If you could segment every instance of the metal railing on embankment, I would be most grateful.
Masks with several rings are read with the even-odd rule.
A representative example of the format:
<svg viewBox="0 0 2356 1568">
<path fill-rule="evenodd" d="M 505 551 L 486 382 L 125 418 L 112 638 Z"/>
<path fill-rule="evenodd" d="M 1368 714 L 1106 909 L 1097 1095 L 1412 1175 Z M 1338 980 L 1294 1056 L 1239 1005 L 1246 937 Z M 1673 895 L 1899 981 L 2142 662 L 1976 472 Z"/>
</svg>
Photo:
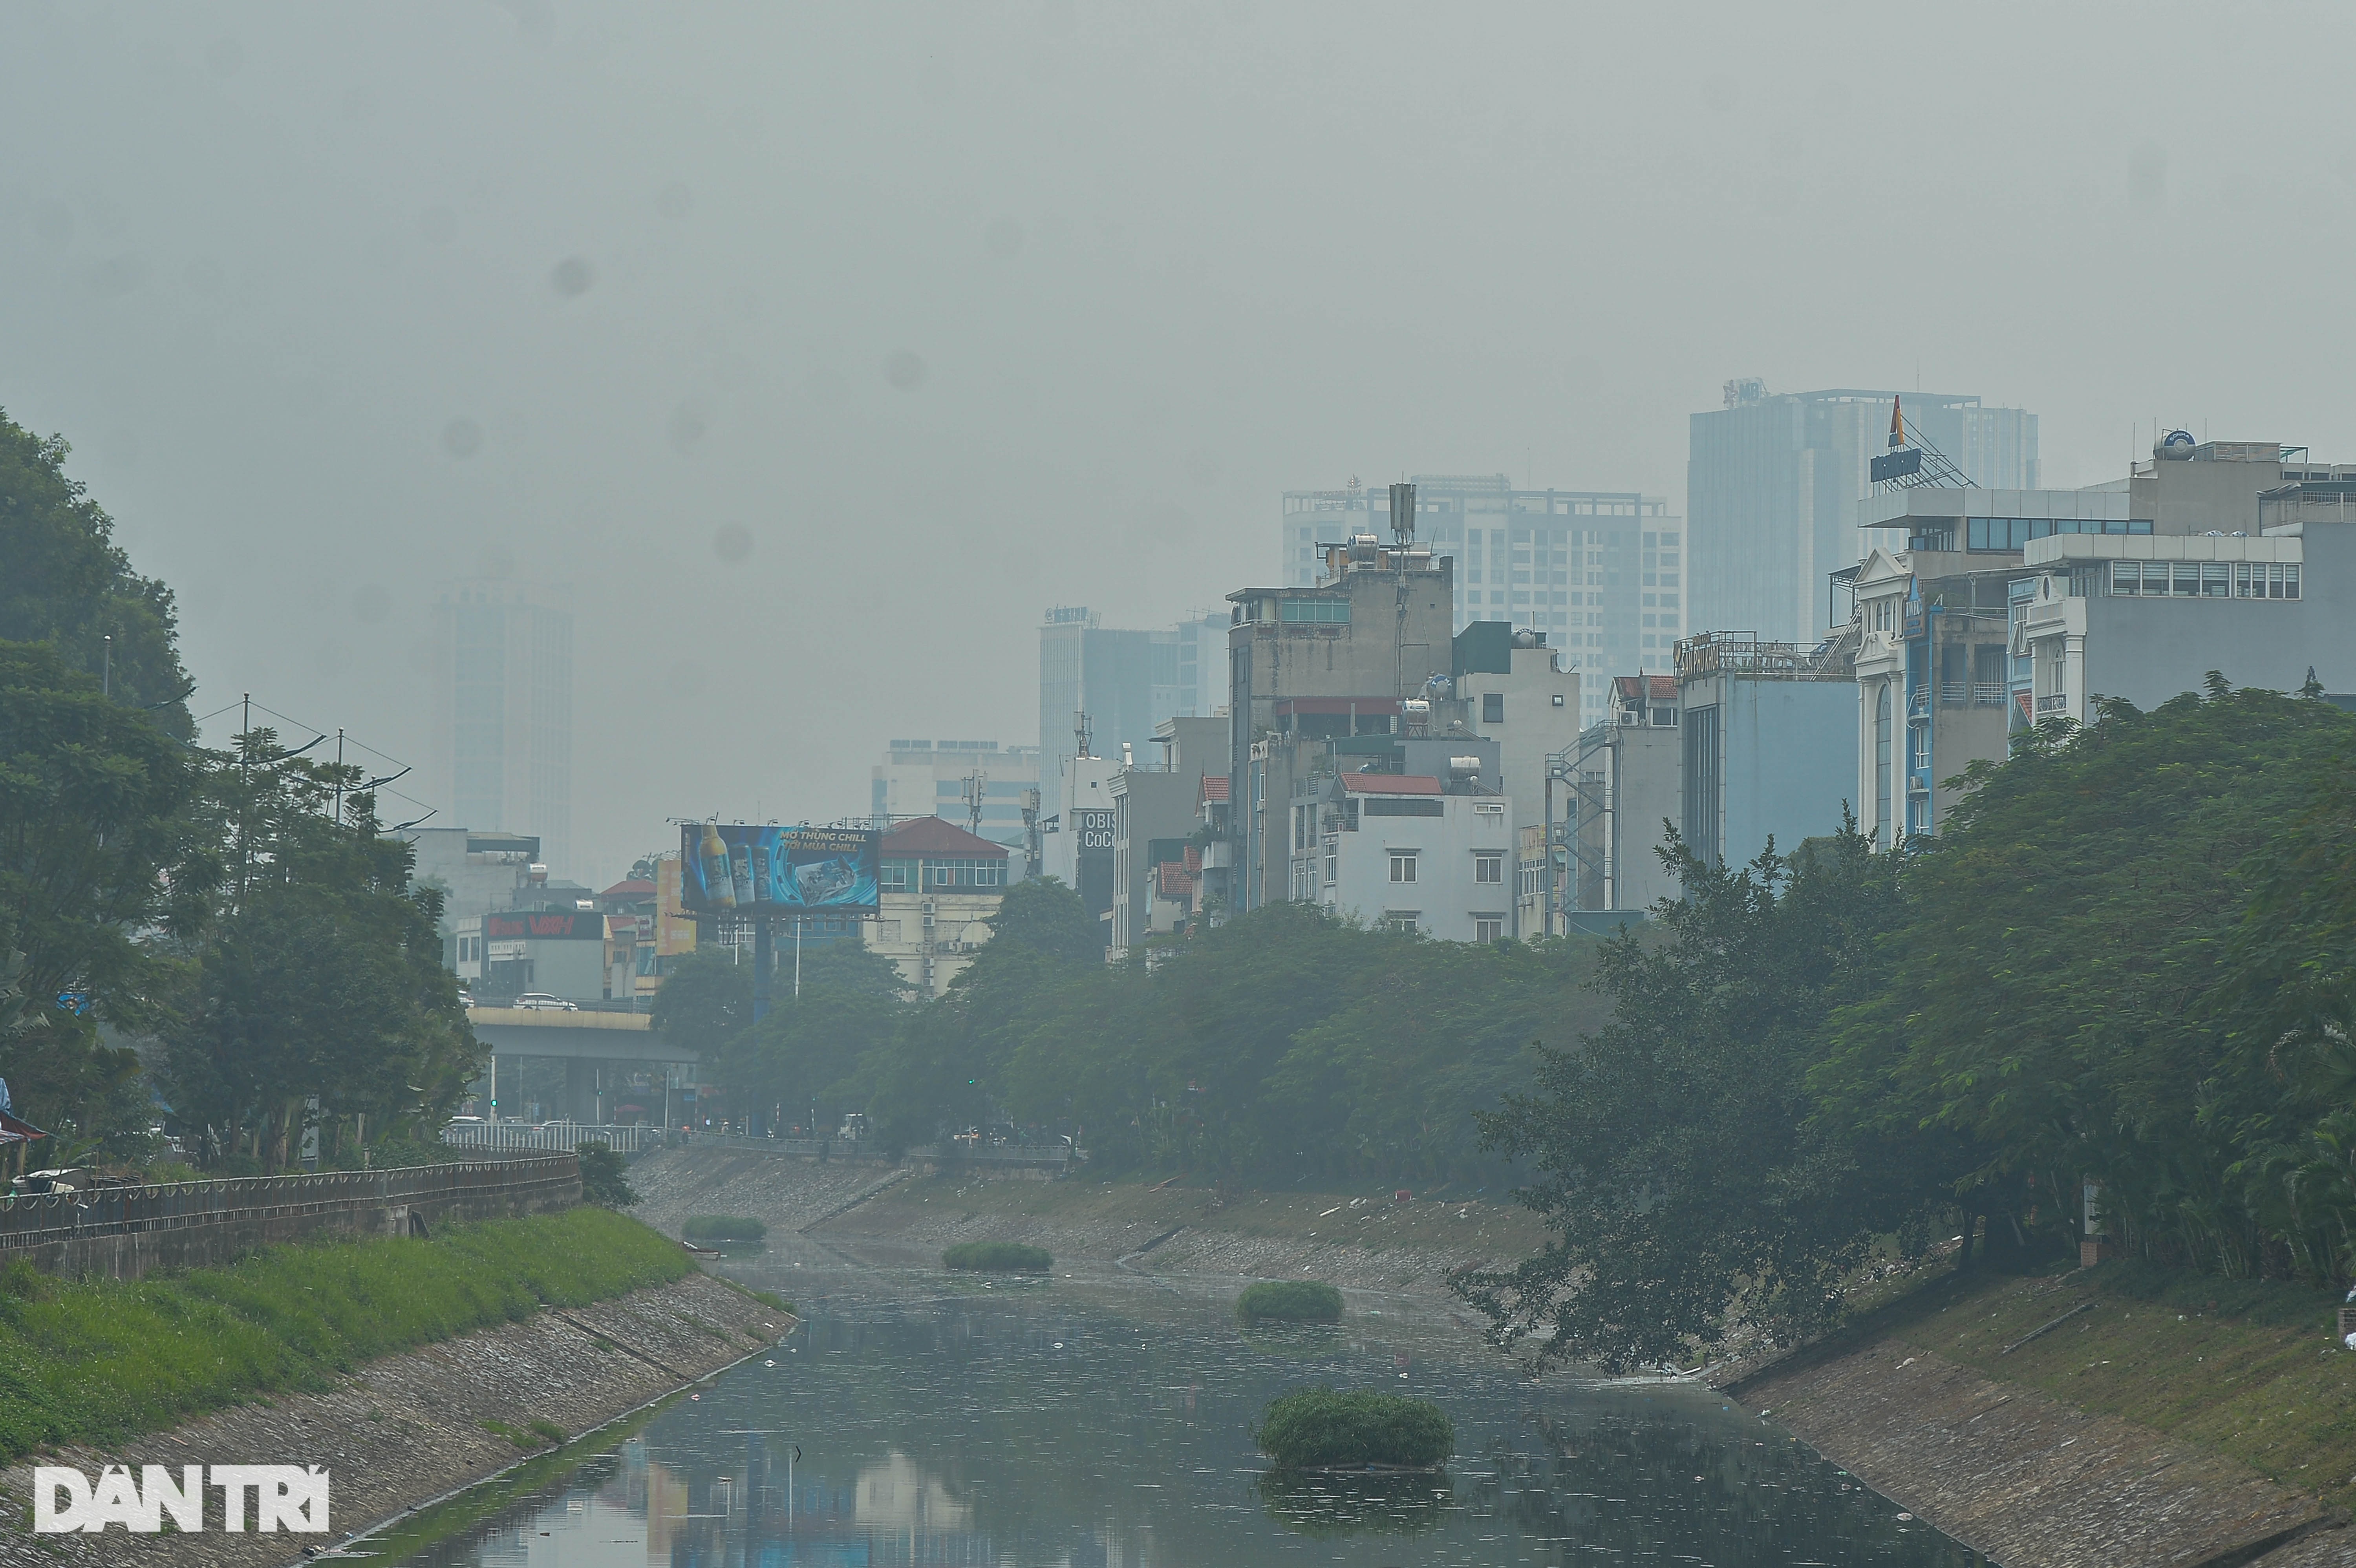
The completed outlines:
<svg viewBox="0 0 2356 1568">
<path fill-rule="evenodd" d="M 863 1140 L 754 1136 L 710 1132 L 674 1134 L 669 1141 L 676 1146 L 736 1148 L 809 1157 L 826 1157 L 835 1161 L 869 1160 L 894 1163 L 873 1137 Z M 1012 1145 L 975 1146 L 954 1142 L 948 1145 L 919 1145 L 900 1151 L 900 1162 L 983 1164 L 1066 1168 L 1074 1159 L 1069 1145 Z"/>
<path fill-rule="evenodd" d="M 314 1222 L 373 1209 L 444 1209 L 474 1200 L 496 1199 L 524 1210 L 578 1188 L 578 1159 L 569 1153 L 542 1159 L 499 1158 L 388 1169 L 222 1179 L 47 1193 L 0 1195 L 0 1253 L 112 1235 L 183 1232 L 248 1222 L 288 1222 L 299 1232 Z"/>
<path fill-rule="evenodd" d="M 443 1130 L 442 1140 L 449 1147 L 491 1150 L 543 1150 L 571 1153 L 583 1142 L 603 1142 L 617 1154 L 637 1154 L 663 1146 L 664 1128 L 645 1124 L 605 1125 L 556 1121 L 539 1124 L 468 1122 L 451 1124 Z"/>
</svg>

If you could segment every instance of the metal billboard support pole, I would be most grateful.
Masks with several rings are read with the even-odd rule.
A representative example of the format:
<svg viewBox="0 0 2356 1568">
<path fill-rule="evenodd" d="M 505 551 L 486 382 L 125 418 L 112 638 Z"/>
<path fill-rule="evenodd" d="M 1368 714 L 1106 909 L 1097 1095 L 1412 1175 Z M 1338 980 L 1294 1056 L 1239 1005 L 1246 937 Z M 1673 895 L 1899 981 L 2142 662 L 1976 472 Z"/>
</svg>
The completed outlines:
<svg viewBox="0 0 2356 1568">
<path fill-rule="evenodd" d="M 755 916 L 754 948 L 755 970 L 753 994 L 753 1019 L 756 1023 L 768 1014 L 771 1003 L 770 974 L 774 960 L 772 922 L 766 916 Z"/>
</svg>

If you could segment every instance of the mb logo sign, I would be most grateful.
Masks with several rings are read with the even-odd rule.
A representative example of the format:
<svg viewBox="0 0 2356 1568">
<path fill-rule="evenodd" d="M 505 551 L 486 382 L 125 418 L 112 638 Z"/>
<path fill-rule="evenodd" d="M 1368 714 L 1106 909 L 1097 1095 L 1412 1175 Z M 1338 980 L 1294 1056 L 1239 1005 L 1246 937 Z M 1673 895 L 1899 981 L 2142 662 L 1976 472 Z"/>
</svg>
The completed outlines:
<svg viewBox="0 0 2356 1568">
<path fill-rule="evenodd" d="M 185 1466 L 177 1468 L 148 1464 L 135 1480 L 127 1466 L 106 1467 L 94 1481 L 74 1467 L 35 1467 L 35 1531 L 101 1533 L 118 1523 L 133 1533 L 159 1533 L 168 1519 L 177 1531 L 193 1533 L 204 1531 L 208 1490 L 220 1493 L 220 1529 L 231 1532 L 255 1531 L 326 1532 L 329 1528 L 329 1473 L 317 1466 Z"/>
</svg>

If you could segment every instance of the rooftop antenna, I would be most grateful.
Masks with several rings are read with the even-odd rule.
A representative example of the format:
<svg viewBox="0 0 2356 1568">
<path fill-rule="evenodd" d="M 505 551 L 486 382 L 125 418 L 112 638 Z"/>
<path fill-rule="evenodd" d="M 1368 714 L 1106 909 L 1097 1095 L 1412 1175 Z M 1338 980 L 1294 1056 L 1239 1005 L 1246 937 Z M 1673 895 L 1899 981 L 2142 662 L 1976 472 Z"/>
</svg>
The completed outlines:
<svg viewBox="0 0 2356 1568">
<path fill-rule="evenodd" d="M 963 794 L 968 807 L 969 831 L 979 837 L 988 774 L 978 764 L 963 782 Z"/>
<path fill-rule="evenodd" d="M 1084 710 L 1076 711 L 1074 731 L 1076 741 L 1076 755 L 1083 758 L 1091 757 L 1091 726 L 1088 714 Z"/>
<path fill-rule="evenodd" d="M 1396 542 L 1402 549 L 1412 544 L 1416 527 L 1416 485 L 1412 483 L 1394 483 L 1389 485 L 1391 524 Z"/>
</svg>

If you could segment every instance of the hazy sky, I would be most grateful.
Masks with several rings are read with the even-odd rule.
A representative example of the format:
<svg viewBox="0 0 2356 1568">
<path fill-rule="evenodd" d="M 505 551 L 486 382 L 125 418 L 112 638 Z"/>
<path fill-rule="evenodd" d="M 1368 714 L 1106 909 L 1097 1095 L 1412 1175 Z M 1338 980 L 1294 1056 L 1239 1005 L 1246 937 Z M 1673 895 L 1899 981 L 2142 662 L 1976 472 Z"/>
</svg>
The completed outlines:
<svg viewBox="0 0 2356 1568">
<path fill-rule="evenodd" d="M 38 432 L 62 432 L 137 565 L 177 588 L 198 713 L 240 694 L 420 764 L 404 785 L 432 804 L 426 645 L 432 585 L 491 565 L 573 586 L 576 631 L 575 875 L 610 878 L 689 813 L 822 818 L 866 808 L 868 767 L 893 735 L 1036 740 L 1036 621 L 1049 603 L 1092 604 L 1113 624 L 1153 624 L 1273 574 L 1279 492 L 1422 472 L 1509 472 L 1518 483 L 1682 494 L 1687 412 L 1717 405 L 1724 379 L 1965 391 L 2040 412 L 2048 483 L 2089 484 L 2121 471 L 2138 420 L 2351 457 L 2349 279 L 2356 148 L 2344 114 L 2356 12 L 2333 6 L 1176 4 L 1096 5 L 48 5 L 0 0 L 0 407 Z M 744 529 L 750 556 L 723 560 L 720 530 Z"/>
</svg>

